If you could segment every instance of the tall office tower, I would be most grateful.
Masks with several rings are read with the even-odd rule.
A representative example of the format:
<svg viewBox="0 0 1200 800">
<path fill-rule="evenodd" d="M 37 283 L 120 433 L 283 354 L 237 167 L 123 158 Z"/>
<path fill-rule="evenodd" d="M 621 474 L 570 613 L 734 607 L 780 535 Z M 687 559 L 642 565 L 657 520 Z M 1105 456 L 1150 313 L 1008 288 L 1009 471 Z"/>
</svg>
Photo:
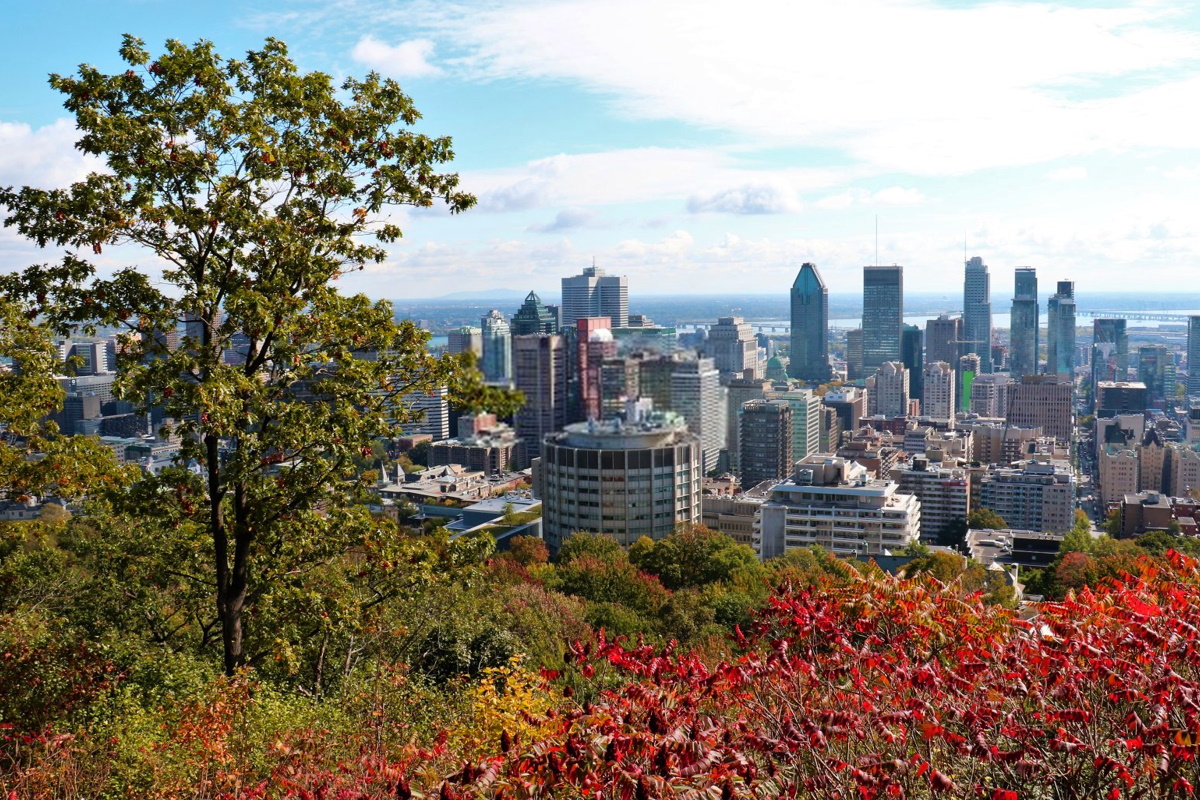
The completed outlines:
<svg viewBox="0 0 1200 800">
<path fill-rule="evenodd" d="M 808 389 L 793 389 L 786 391 L 772 391 L 767 394 L 767 399 L 785 401 L 792 409 L 792 428 L 793 432 L 791 458 L 793 462 L 818 451 L 821 431 L 821 399 Z"/>
<path fill-rule="evenodd" d="M 639 381 L 640 373 L 640 362 L 634 358 L 618 357 L 605 360 L 601 367 L 601 419 L 610 419 L 618 417 L 625 410 L 627 401 L 639 399 L 640 393 Z"/>
<path fill-rule="evenodd" d="M 1047 354 L 1046 374 L 1073 375 L 1075 362 L 1075 343 L 1076 309 L 1074 295 L 1074 283 L 1070 281 L 1058 281 L 1056 294 L 1051 297 L 1048 302 Z"/>
<path fill-rule="evenodd" d="M 863 368 L 865 372 L 873 372 L 886 362 L 899 361 L 901 356 L 901 336 L 903 312 L 903 266 L 866 266 L 864 270 L 863 311 Z"/>
<path fill-rule="evenodd" d="M 566 417 L 566 387 L 564 339 L 555 334 L 531 334 L 513 336 L 513 375 L 515 388 L 525 395 L 525 405 L 515 413 L 514 426 L 526 449 L 520 462 L 527 463 L 539 454 L 539 449 L 544 436 L 562 428 Z"/>
<path fill-rule="evenodd" d="M 829 363 L 828 340 L 828 290 L 815 265 L 811 263 L 803 263 L 793 284 L 790 297 L 791 323 L 789 376 L 793 378 L 820 383 L 829 380 L 831 373 Z"/>
<path fill-rule="evenodd" d="M 920 400 L 923 396 L 924 351 L 923 332 L 917 325 L 903 325 L 901 337 L 901 360 L 910 374 L 910 397 Z"/>
<path fill-rule="evenodd" d="M 970 258 L 965 264 L 963 330 L 961 353 L 978 353 L 980 360 L 979 371 L 983 373 L 993 373 L 991 346 L 992 338 L 992 312 L 990 298 L 990 279 L 987 267 L 980 256 Z"/>
<path fill-rule="evenodd" d="M 972 392 L 972 385 L 980 370 L 981 359 L 978 354 L 971 352 L 960 357 L 958 363 L 958 378 L 957 395 L 959 399 L 959 410 L 965 412 L 970 411 Z"/>
<path fill-rule="evenodd" d="M 609 317 L 584 317 L 576 320 L 574 343 L 575 351 L 573 361 L 568 368 L 568 390 L 571 400 L 567 423 L 602 419 L 602 366 L 605 360 L 615 358 L 617 354 L 617 345 L 613 337 Z"/>
<path fill-rule="evenodd" d="M 1200 395 L 1200 316 L 1189 316 L 1188 321 L 1187 355 L 1188 361 L 1188 376 L 1186 386 L 1186 394 L 1189 398 Z"/>
<path fill-rule="evenodd" d="M 1025 375 L 1038 375 L 1039 322 L 1039 308 L 1036 269 L 1028 267 L 1020 267 L 1015 270 L 1014 295 L 1011 308 L 1009 372 L 1016 380 Z"/>
<path fill-rule="evenodd" d="M 761 377 L 761 369 L 758 357 L 758 342 L 752 328 L 742 317 L 731 316 L 719 318 L 717 324 L 709 328 L 706 351 L 712 358 L 716 368 L 724 377 L 742 376 L 747 369 L 754 370 L 756 376 Z"/>
<path fill-rule="evenodd" d="M 542 334 L 557 334 L 559 330 L 558 317 L 546 306 L 541 301 L 537 294 L 531 291 L 526 297 L 522 305 L 512 319 L 510 327 L 512 337 Z"/>
<path fill-rule="evenodd" d="M 1145 384 L 1152 404 L 1175 396 L 1174 375 L 1174 364 L 1171 352 L 1165 345 L 1144 345 L 1138 348 L 1138 381 Z"/>
<path fill-rule="evenodd" d="M 625 276 L 610 276 L 594 265 L 584 269 L 581 275 L 561 279 L 562 299 L 560 326 L 573 328 L 578 318 L 606 316 L 612 320 L 612 327 L 626 327 L 628 323 L 628 285 Z"/>
<path fill-rule="evenodd" d="M 875 374 L 875 394 L 873 398 L 877 413 L 889 417 L 905 416 L 908 414 L 910 394 L 910 374 L 903 363 L 896 361 L 888 361 L 879 367 Z"/>
<path fill-rule="evenodd" d="M 740 422 L 740 434 L 741 448 L 739 477 L 743 487 L 750 488 L 764 481 L 779 481 L 787 477 L 791 471 L 793 411 L 786 402 L 778 400 L 756 400 L 745 403 L 742 408 Z"/>
<path fill-rule="evenodd" d="M 767 392 L 771 391 L 771 383 L 760 377 L 756 377 L 748 370 L 742 376 L 727 381 L 726 407 L 727 411 L 726 430 L 726 445 L 729 456 L 729 468 L 735 474 L 740 474 L 740 422 L 742 409 L 746 402 L 765 399 Z"/>
<path fill-rule="evenodd" d="M 1101 381 L 1126 381 L 1128 368 L 1128 342 L 1125 319 L 1095 319 L 1093 326 L 1092 364 L 1091 381 L 1091 398 L 1095 399 L 1096 385 Z M 1189 324 L 1189 331 L 1193 328 Z"/>
<path fill-rule="evenodd" d="M 481 318 L 481 344 L 482 354 L 480 367 L 487 381 L 504 382 L 510 380 L 512 373 L 512 352 L 511 329 L 507 320 L 499 310 L 493 309 Z"/>
<path fill-rule="evenodd" d="M 450 355 L 466 352 L 472 352 L 479 360 L 482 356 L 482 329 L 469 326 L 463 326 L 448 332 L 447 341 L 447 349 Z"/>
<path fill-rule="evenodd" d="M 551 553 L 556 553 L 570 533 L 581 530 L 598 533 L 627 547 L 643 536 L 658 540 L 667 536 L 681 523 L 700 522 L 703 477 L 699 460 L 699 442 L 676 414 L 653 412 L 626 415 L 626 419 L 600 425 L 581 423 L 569 426 L 565 431 L 548 435 L 543 442 L 541 459 L 533 466 L 535 495 L 542 500 L 544 537 Z"/>
<path fill-rule="evenodd" d="M 926 364 L 923 370 L 922 416 L 940 419 L 954 419 L 956 411 L 955 402 L 955 389 L 956 377 L 954 371 L 948 363 L 939 361 Z"/>
<path fill-rule="evenodd" d="M 676 362 L 671 377 L 671 410 L 683 416 L 690 431 L 699 437 L 701 445 L 701 468 L 705 475 L 717 468 L 717 460 L 726 440 L 726 415 L 724 406 L 725 394 L 720 382 L 720 374 L 710 357 Z"/>
<path fill-rule="evenodd" d="M 847 331 L 846 340 L 847 380 L 857 380 L 865 377 L 863 345 L 863 332 L 861 328 Z"/>
<path fill-rule="evenodd" d="M 936 319 L 927 321 L 925 331 L 925 359 L 927 363 L 942 361 L 951 365 L 952 369 L 956 368 L 960 354 L 959 341 L 962 337 L 962 318 L 951 318 L 947 315 L 943 314 Z"/>
</svg>

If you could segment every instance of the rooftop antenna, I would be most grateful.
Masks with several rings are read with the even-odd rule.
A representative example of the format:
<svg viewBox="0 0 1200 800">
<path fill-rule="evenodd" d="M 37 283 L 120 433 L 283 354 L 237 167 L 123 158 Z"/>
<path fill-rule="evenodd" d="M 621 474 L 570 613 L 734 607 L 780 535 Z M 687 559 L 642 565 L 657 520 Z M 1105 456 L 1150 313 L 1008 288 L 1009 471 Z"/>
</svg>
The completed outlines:
<svg viewBox="0 0 1200 800">
<path fill-rule="evenodd" d="M 878 214 L 875 217 L 875 259 L 874 263 L 877 265 L 879 264 L 878 247 Z"/>
</svg>

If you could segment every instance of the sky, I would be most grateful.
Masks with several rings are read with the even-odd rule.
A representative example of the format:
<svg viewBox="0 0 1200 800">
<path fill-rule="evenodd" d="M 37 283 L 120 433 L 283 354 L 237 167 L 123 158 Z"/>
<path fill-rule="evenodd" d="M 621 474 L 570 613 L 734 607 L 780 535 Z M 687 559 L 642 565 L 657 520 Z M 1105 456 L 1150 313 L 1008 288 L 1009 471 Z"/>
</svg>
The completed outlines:
<svg viewBox="0 0 1200 800">
<path fill-rule="evenodd" d="M 155 53 L 167 39 L 211 40 L 222 55 L 238 58 L 270 36 L 284 40 L 301 68 L 343 77 L 374 70 L 398 80 L 423 114 L 422 131 L 452 137 L 462 185 L 479 203 L 462 215 L 399 208 L 393 215 L 406 234 L 385 263 L 344 278 L 344 288 L 386 298 L 436 297 L 453 292 L 535 288 L 547 299 L 558 295 L 559 280 L 591 264 L 628 277 L 631 295 L 786 293 L 801 263 L 815 262 L 835 295 L 860 293 L 863 264 L 904 264 L 906 290 L 932 292 L 961 287 L 964 250 L 990 265 L 995 294 L 1010 294 L 1014 266 L 1035 266 L 1045 296 L 1059 279 L 1074 279 L 1080 291 L 1200 290 L 1200 4 L 1176 2 L 919 2 L 911 0 L 515 0 L 446 1 L 311 0 L 168 2 L 157 0 L 63 0 L 52 3 L 6 3 L 0 62 L 0 185 L 62 186 L 97 168 L 73 151 L 74 126 L 46 78 L 86 63 L 115 72 L 122 33 L 139 35 Z M 51 257 L 0 229 L 0 269 L 14 269 Z M 113 255 L 140 264 L 146 256 L 123 252 Z"/>
</svg>

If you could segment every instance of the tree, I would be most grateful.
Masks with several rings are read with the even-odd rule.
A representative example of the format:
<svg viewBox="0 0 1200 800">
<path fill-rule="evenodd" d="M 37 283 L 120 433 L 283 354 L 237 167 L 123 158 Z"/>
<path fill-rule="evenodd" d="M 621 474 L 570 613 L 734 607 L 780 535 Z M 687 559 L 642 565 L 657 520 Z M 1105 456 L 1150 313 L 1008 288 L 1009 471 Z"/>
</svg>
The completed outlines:
<svg viewBox="0 0 1200 800">
<path fill-rule="evenodd" d="M 712 583 L 729 581 L 737 570 L 759 568 L 758 558 L 750 547 L 736 543 L 727 535 L 697 524 L 680 524 L 669 536 L 654 542 L 644 536 L 630 548 L 629 557 L 635 566 L 658 577 L 668 589 L 698 588 Z"/>
<path fill-rule="evenodd" d="M 992 510 L 985 508 L 979 508 L 970 512 L 967 518 L 969 529 L 985 529 L 1000 530 L 1008 528 L 1008 525 L 1002 517 Z"/>
<path fill-rule="evenodd" d="M 354 458 L 413 418 L 402 398 L 446 384 L 458 405 L 507 413 L 517 398 L 486 388 L 465 358 L 435 358 L 426 352 L 427 335 L 409 323 L 395 324 L 391 305 L 337 292 L 338 276 L 381 261 L 402 231 L 384 215 L 389 206 L 445 203 L 453 213 L 470 207 L 475 199 L 457 189 L 457 176 L 434 171 L 453 156 L 450 140 L 412 132 L 419 115 L 397 84 L 373 74 L 335 86 L 327 74 L 298 72 L 282 42 L 270 40 L 243 60 L 223 60 L 206 41 L 189 47 L 173 39 L 155 60 L 138 39 L 127 36 L 119 51 L 129 69 L 110 75 L 84 64 L 75 76 L 51 76 L 81 132 L 77 148 L 104 161 L 106 168 L 65 189 L 0 189 L 6 224 L 37 243 L 69 249 L 60 263 L 39 265 L 0 280 L 0 291 L 65 334 L 76 325 L 91 333 L 101 325 L 120 330 L 117 395 L 176 423 L 183 440 L 181 461 L 196 460 L 201 476 L 178 468 L 141 480 L 125 500 L 181 529 L 198 528 L 208 541 L 210 573 L 193 577 L 212 586 L 227 673 L 264 654 L 247 651 L 246 616 L 277 580 L 338 556 L 370 532 L 361 515 L 332 515 L 355 500 Z M 113 244 L 165 264 L 160 279 L 133 267 L 103 278 L 78 250 L 98 253 Z M 181 345 L 171 346 L 180 324 L 187 326 Z"/>
</svg>

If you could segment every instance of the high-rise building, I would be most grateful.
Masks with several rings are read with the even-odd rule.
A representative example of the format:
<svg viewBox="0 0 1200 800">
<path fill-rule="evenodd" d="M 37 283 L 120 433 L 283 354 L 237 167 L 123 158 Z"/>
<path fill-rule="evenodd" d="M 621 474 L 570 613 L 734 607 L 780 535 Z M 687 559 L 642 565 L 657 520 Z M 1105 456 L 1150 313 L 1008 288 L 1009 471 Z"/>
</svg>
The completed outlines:
<svg viewBox="0 0 1200 800">
<path fill-rule="evenodd" d="M 1175 397 L 1175 368 L 1172 353 L 1165 345 L 1143 345 L 1138 348 L 1138 380 L 1147 386 L 1151 403 L 1157 403 Z"/>
<path fill-rule="evenodd" d="M 910 397 L 919 400 L 923 397 L 924 351 L 923 342 L 924 336 L 923 332 L 918 326 L 905 324 L 902 329 L 901 340 L 901 360 L 910 376 Z"/>
<path fill-rule="evenodd" d="M 578 318 L 608 316 L 614 328 L 627 326 L 629 317 L 628 306 L 628 286 L 626 276 L 611 276 L 593 265 L 584 269 L 580 275 L 561 279 L 562 295 L 561 318 L 560 325 L 573 328 Z"/>
<path fill-rule="evenodd" d="M 508 382 L 512 376 L 512 352 L 511 329 L 508 321 L 499 310 L 493 309 L 481 318 L 481 346 L 482 354 L 480 367 L 487 381 L 494 382 Z"/>
<path fill-rule="evenodd" d="M 876 413 L 889 417 L 907 416 L 910 396 L 910 375 L 904 364 L 897 361 L 888 361 L 881 365 L 875 373 L 875 392 L 872 397 Z"/>
<path fill-rule="evenodd" d="M 901 332 L 903 324 L 903 266 L 866 266 L 864 270 L 862 333 L 863 370 L 868 373 L 873 372 L 886 362 L 901 361 Z"/>
<path fill-rule="evenodd" d="M 401 403 L 413 418 L 412 422 L 402 423 L 401 427 L 404 435 L 425 434 L 431 435 L 434 442 L 450 438 L 450 422 L 448 402 L 448 389 L 444 386 L 427 392 L 414 392 L 407 394 L 402 398 Z"/>
<path fill-rule="evenodd" d="M 989 375 L 976 375 L 972 383 L 969 412 L 985 418 L 1003 418 L 1007 415 L 1008 405 L 1008 394 L 1012 381 L 1009 375 L 1004 373 L 993 373 Z"/>
<path fill-rule="evenodd" d="M 545 435 L 563 428 L 566 419 L 567 387 L 565 368 L 566 356 L 563 337 L 545 333 L 513 336 L 513 367 L 515 388 L 525 395 L 525 405 L 515 413 L 514 426 L 526 449 L 525 457 L 521 459 L 525 464 L 538 455 L 538 450 Z"/>
<path fill-rule="evenodd" d="M 828 342 L 828 290 L 815 265 L 806 262 L 801 267 L 793 284 L 790 297 L 791 323 L 789 376 L 797 379 L 815 382 L 827 381 L 830 377 Z"/>
<path fill-rule="evenodd" d="M 943 314 L 936 319 L 927 321 L 925 332 L 925 360 L 930 363 L 940 361 L 950 364 L 953 369 L 957 367 L 958 359 L 960 355 L 959 342 L 962 337 L 962 319 L 958 317 L 953 318 Z"/>
<path fill-rule="evenodd" d="M 1024 375 L 1038 375 L 1039 319 L 1039 308 L 1036 269 L 1028 267 L 1020 267 L 1015 270 L 1014 295 L 1011 306 L 1009 371 L 1011 376 L 1017 379 Z"/>
<path fill-rule="evenodd" d="M 761 377 L 761 369 L 758 357 L 758 342 L 752 328 L 741 316 L 720 317 L 717 324 L 709 328 L 707 340 L 706 353 L 712 357 L 715 367 L 723 377 L 742 376 L 746 370 L 753 370 L 756 377 Z"/>
<path fill-rule="evenodd" d="M 961 356 L 958 361 L 958 387 L 959 409 L 965 413 L 969 411 L 972 403 L 972 388 L 975 378 L 980 374 L 981 357 L 973 351 Z"/>
<path fill-rule="evenodd" d="M 965 523 L 969 512 L 969 481 L 964 469 L 933 466 L 923 454 L 912 457 L 911 465 L 904 465 L 893 468 L 890 472 L 891 478 L 897 481 L 900 492 L 913 495 L 920 501 L 920 537 L 922 542 L 928 544 L 952 546 L 958 543 L 948 539 L 956 523 Z"/>
<path fill-rule="evenodd" d="M 1073 429 L 1073 384 L 1054 375 L 1032 376 L 1027 375 L 1008 387 L 1008 411 L 1006 419 L 1012 425 L 1028 428 L 1041 427 L 1046 436 L 1052 436 L 1060 441 L 1070 441 Z M 1014 527 L 1019 527 L 1005 518 Z"/>
<path fill-rule="evenodd" d="M 543 533 L 551 553 L 556 553 L 566 538 L 575 531 L 594 532 L 610 538 L 627 547 L 644 536 L 657 540 L 668 536 L 678 524 L 700 522 L 702 480 L 699 442 L 677 414 L 640 410 L 622 420 L 574 424 L 544 437 L 541 457 L 533 466 L 535 495 L 542 500 Z"/>
<path fill-rule="evenodd" d="M 726 428 L 727 448 L 729 456 L 729 469 L 735 474 L 740 474 L 740 425 L 742 409 L 747 401 L 765 399 L 766 395 L 771 389 L 771 383 L 761 378 L 756 378 L 749 370 L 741 377 L 732 379 L 727 382 L 726 389 L 727 393 L 726 398 L 727 420 Z"/>
<path fill-rule="evenodd" d="M 724 390 L 720 382 L 720 375 L 711 357 L 676 361 L 671 376 L 671 410 L 683 416 L 690 431 L 699 438 L 701 447 L 701 468 L 705 475 L 716 469 L 718 457 L 726 442 L 726 417 L 724 405 Z"/>
<path fill-rule="evenodd" d="M 863 343 L 863 330 L 860 328 L 847 331 L 846 336 L 846 347 L 847 379 L 853 381 L 865 377 Z"/>
<path fill-rule="evenodd" d="M 841 389 L 827 392 L 822 399 L 823 404 L 828 408 L 833 409 L 838 417 L 840 428 L 843 433 L 850 433 L 858 430 L 860 421 L 868 413 L 866 391 L 855 387 L 842 387 Z"/>
<path fill-rule="evenodd" d="M 764 481 L 782 481 L 791 471 L 793 413 L 788 403 L 778 400 L 755 400 L 743 404 L 740 420 L 740 469 L 739 478 L 743 487 L 750 488 Z"/>
<path fill-rule="evenodd" d="M 482 356 L 482 329 L 470 326 L 463 326 L 447 332 L 447 352 L 452 355 L 470 352 L 479 360 Z"/>
<path fill-rule="evenodd" d="M 791 461 L 794 462 L 818 451 L 820 442 L 821 412 L 821 401 L 810 389 L 790 389 L 786 391 L 772 391 L 767 393 L 767 399 L 779 400 L 787 403 L 792 409 L 792 440 Z"/>
<path fill-rule="evenodd" d="M 975 353 L 980 357 L 979 373 L 993 373 L 991 346 L 992 342 L 992 313 L 990 297 L 990 278 L 988 270 L 981 257 L 975 256 L 965 262 L 962 353 Z"/>
<path fill-rule="evenodd" d="M 1071 470 L 1054 465 L 1030 461 L 1016 467 L 994 467 L 981 476 L 980 506 L 994 511 L 1013 529 L 1047 532 L 1066 532 L 1074 526 L 1074 513 L 1076 490 L 1076 478 Z"/>
<path fill-rule="evenodd" d="M 1187 353 L 1188 367 L 1188 375 L 1186 385 L 1186 394 L 1188 398 L 1200 396 L 1200 316 L 1189 316 L 1188 321 Z"/>
<path fill-rule="evenodd" d="M 1095 319 L 1093 325 L 1092 367 L 1090 387 L 1094 402 L 1096 385 L 1101 381 L 1123 381 L 1127 380 L 1128 362 L 1128 342 L 1125 319 Z"/>
<path fill-rule="evenodd" d="M 568 415 L 568 422 L 578 422 L 602 418 L 602 366 L 605 360 L 615 358 L 617 354 L 617 345 L 613 337 L 609 317 L 581 317 L 576 320 L 574 335 L 574 357 L 569 369 L 567 379 L 572 409 Z"/>
<path fill-rule="evenodd" d="M 557 315 L 542 303 L 538 295 L 531 290 L 512 319 L 510 328 L 512 337 L 542 334 L 557 334 L 559 329 Z"/>
<path fill-rule="evenodd" d="M 956 411 L 955 402 L 955 391 L 956 375 L 948 363 L 939 361 L 924 365 L 923 374 L 922 416 L 938 419 L 954 419 Z"/>
<path fill-rule="evenodd" d="M 1048 302 L 1047 355 L 1046 373 L 1050 374 L 1073 375 L 1075 362 L 1075 321 L 1076 311 L 1074 295 L 1074 283 L 1070 281 L 1058 281 L 1056 294 Z"/>
</svg>

